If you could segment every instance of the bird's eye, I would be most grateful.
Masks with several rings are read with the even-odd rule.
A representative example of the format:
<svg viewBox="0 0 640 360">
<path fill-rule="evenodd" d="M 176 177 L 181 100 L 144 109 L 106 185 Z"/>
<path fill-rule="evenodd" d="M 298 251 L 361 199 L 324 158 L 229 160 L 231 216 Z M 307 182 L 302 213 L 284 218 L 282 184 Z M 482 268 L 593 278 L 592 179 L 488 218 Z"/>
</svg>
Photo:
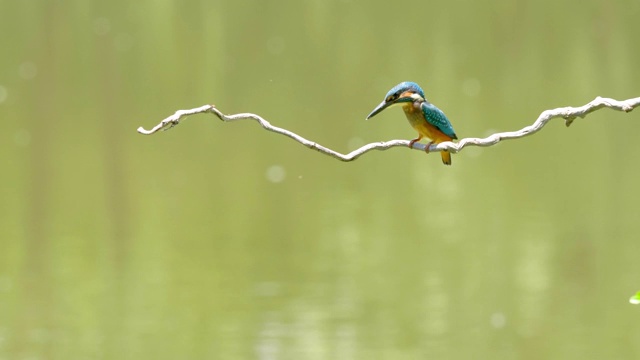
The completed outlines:
<svg viewBox="0 0 640 360">
<path fill-rule="evenodd" d="M 395 100 L 397 97 L 397 95 L 393 94 L 395 95 L 391 95 L 387 97 L 386 102 L 390 102 Z"/>
</svg>

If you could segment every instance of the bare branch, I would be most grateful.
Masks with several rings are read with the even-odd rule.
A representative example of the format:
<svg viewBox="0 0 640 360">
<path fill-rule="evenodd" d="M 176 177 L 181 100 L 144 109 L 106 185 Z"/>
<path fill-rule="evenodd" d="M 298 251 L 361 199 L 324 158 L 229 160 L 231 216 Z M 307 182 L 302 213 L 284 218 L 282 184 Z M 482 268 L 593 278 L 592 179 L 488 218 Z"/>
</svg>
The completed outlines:
<svg viewBox="0 0 640 360">
<path fill-rule="evenodd" d="M 494 145 L 503 140 L 521 138 L 539 132 L 552 118 L 563 118 L 567 127 L 578 117 L 583 118 L 588 114 L 604 107 L 620 111 L 630 112 L 640 104 L 640 97 L 621 101 L 613 99 L 598 97 L 589 103 L 580 107 L 567 107 L 544 111 L 533 124 L 517 131 L 496 133 L 484 138 L 464 138 L 457 142 L 445 142 L 429 146 L 429 152 L 445 150 L 456 153 L 468 146 L 476 146 L 485 147 Z M 288 130 L 271 125 L 268 121 L 255 114 L 245 113 L 226 115 L 221 112 L 212 105 L 206 105 L 188 110 L 180 110 L 163 120 L 149 131 L 139 126 L 137 132 L 146 135 L 150 135 L 162 130 L 167 130 L 179 124 L 182 119 L 191 115 L 203 113 L 213 113 L 221 120 L 227 122 L 249 119 L 257 121 L 265 129 L 289 137 L 309 148 L 346 162 L 351 161 L 372 150 L 386 150 L 393 147 L 408 147 L 410 142 L 406 140 L 394 140 L 367 144 L 347 154 L 343 154 L 306 139 Z M 415 143 L 413 149 L 425 151 L 425 144 Z"/>
</svg>

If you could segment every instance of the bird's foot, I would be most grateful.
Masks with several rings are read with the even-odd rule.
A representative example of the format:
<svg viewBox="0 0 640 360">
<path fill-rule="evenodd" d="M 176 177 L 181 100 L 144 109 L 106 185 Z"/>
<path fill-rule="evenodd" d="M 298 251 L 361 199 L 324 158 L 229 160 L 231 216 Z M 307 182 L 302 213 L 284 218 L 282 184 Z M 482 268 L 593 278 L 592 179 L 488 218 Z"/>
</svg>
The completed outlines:
<svg viewBox="0 0 640 360">
<path fill-rule="evenodd" d="M 412 149 L 414 144 L 420 140 L 421 140 L 421 137 L 414 139 L 410 141 L 409 146 L 410 149 Z"/>
<path fill-rule="evenodd" d="M 432 144 L 434 144 L 434 141 L 430 141 L 427 145 L 426 143 L 425 150 L 425 152 L 428 153 L 430 153 L 430 149 L 429 149 Z"/>
</svg>

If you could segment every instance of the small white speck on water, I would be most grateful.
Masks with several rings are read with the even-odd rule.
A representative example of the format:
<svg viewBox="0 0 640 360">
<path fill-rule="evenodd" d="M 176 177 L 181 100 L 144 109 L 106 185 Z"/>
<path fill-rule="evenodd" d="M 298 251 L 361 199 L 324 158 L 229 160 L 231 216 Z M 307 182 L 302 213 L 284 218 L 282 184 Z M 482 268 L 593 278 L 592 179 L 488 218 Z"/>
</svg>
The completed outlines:
<svg viewBox="0 0 640 360">
<path fill-rule="evenodd" d="M 266 176 L 267 180 L 273 183 L 279 183 L 285 180 L 286 176 L 286 172 L 284 168 L 282 166 L 278 165 L 273 165 L 268 168 L 266 172 Z"/>
<path fill-rule="evenodd" d="M 503 312 L 502 314 L 501 312 L 497 312 L 492 314 L 490 318 L 490 322 L 492 326 L 493 327 L 497 329 L 503 328 L 506 324 L 506 317 Z"/>
</svg>

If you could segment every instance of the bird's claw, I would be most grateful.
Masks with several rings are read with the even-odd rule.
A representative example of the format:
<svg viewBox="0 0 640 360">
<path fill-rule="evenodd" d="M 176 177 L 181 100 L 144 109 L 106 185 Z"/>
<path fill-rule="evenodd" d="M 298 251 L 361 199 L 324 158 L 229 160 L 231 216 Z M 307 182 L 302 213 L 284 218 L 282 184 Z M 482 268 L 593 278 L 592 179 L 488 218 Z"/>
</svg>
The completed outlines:
<svg viewBox="0 0 640 360">
<path fill-rule="evenodd" d="M 418 138 L 410 140 L 409 144 L 409 148 L 412 149 L 414 144 L 422 139 L 423 138 L 419 137 Z"/>
<path fill-rule="evenodd" d="M 429 150 L 430 146 L 434 143 L 434 141 L 430 141 L 427 145 L 426 143 L 425 150 L 425 151 L 427 154 L 430 153 L 430 148 Z"/>
</svg>

